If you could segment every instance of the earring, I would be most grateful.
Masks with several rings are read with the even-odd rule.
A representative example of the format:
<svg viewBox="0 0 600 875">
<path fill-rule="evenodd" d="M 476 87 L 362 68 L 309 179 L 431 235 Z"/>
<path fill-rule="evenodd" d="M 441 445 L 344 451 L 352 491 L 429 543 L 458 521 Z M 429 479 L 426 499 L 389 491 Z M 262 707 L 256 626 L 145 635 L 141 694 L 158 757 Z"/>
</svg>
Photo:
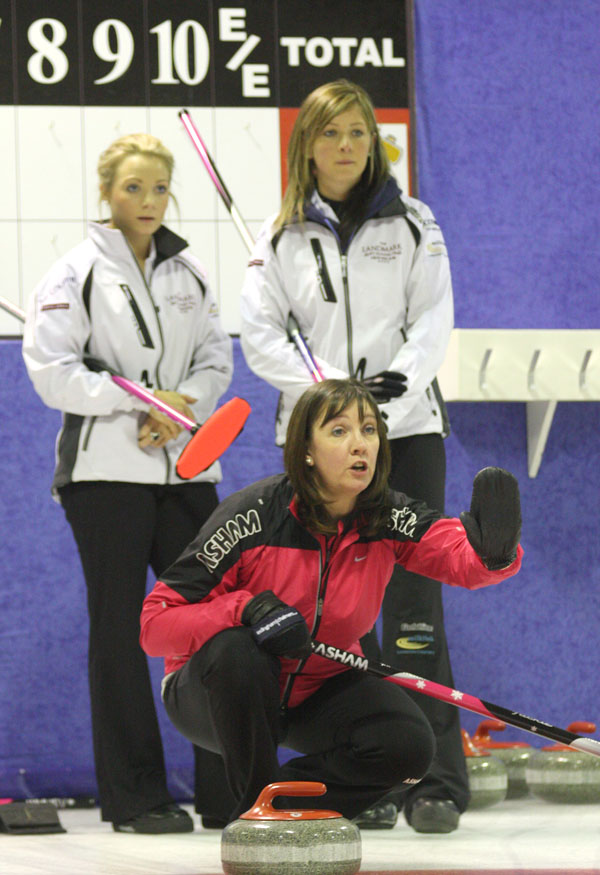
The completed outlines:
<svg viewBox="0 0 600 875">
<path fill-rule="evenodd" d="M 306 455 L 305 460 L 307 465 L 312 466 L 314 465 L 314 462 L 311 456 L 310 455 Z"/>
</svg>

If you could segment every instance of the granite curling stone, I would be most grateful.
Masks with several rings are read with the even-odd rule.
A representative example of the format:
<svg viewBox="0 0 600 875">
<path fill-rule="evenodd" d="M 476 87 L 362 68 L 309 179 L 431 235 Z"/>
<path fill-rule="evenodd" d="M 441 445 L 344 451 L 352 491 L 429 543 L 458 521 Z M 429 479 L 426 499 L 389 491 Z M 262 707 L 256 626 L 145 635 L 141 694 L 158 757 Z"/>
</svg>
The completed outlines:
<svg viewBox="0 0 600 875">
<path fill-rule="evenodd" d="M 507 770 L 508 782 L 506 799 L 523 798 L 529 794 L 525 771 L 530 758 L 535 752 L 535 748 L 525 742 L 508 741 L 504 742 L 499 741 L 490 735 L 491 731 L 502 731 L 507 727 L 504 722 L 497 720 L 484 720 L 478 726 L 472 737 L 473 744 L 480 750 L 502 760 Z"/>
<path fill-rule="evenodd" d="M 504 800 L 507 794 L 508 778 L 506 767 L 501 760 L 478 749 L 473 743 L 465 729 L 461 730 L 463 741 L 463 750 L 465 755 L 470 793 L 470 800 L 466 810 L 487 808 Z"/>
<path fill-rule="evenodd" d="M 567 745 L 557 744 L 544 747 L 537 751 L 530 759 L 526 769 L 526 779 L 532 795 L 547 801 L 559 803 L 600 803 L 600 757 L 576 750 Z M 573 722 L 567 728 L 570 732 L 587 735 L 595 731 L 596 724 L 588 722 Z"/>
<path fill-rule="evenodd" d="M 221 861 L 225 875 L 354 875 L 359 872 L 361 861 L 361 837 L 359 828 L 336 811 L 303 809 L 292 810 L 274 809 L 272 803 L 275 796 L 318 796 L 326 793 L 326 786 L 319 782 L 278 782 L 266 786 L 260 793 L 254 807 L 223 829 L 221 840 Z"/>
</svg>

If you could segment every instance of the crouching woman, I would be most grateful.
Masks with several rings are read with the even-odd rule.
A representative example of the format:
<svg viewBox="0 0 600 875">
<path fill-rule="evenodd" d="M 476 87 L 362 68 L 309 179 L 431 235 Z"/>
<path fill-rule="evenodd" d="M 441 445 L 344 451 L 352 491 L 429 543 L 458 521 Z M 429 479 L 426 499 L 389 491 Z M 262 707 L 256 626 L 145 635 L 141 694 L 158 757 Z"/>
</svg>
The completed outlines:
<svg viewBox="0 0 600 875">
<path fill-rule="evenodd" d="M 258 481 L 224 500 L 178 560 L 165 572 L 145 601 L 141 619 L 141 644 L 149 655 L 165 657 L 163 700 L 170 719 L 188 740 L 222 757 L 223 782 L 211 782 L 212 810 L 201 811 L 204 817 L 228 822 L 250 808 L 264 786 L 275 781 L 324 781 L 328 791 L 322 798 L 294 799 L 293 806 L 324 807 L 354 818 L 393 789 L 418 782 L 426 774 L 435 752 L 435 739 L 426 717 L 405 690 L 312 653 L 312 638 L 360 654 L 359 639 L 374 626 L 394 564 L 454 586 L 475 589 L 502 581 L 518 572 L 521 562 L 519 489 L 514 476 L 499 468 L 485 468 L 475 478 L 470 511 L 451 519 L 388 486 L 390 455 L 385 426 L 375 400 L 361 383 L 351 380 L 326 380 L 309 388 L 297 402 L 290 421 L 284 453 L 285 473 Z M 290 748 L 295 755 L 280 765 L 278 747 Z"/>
</svg>

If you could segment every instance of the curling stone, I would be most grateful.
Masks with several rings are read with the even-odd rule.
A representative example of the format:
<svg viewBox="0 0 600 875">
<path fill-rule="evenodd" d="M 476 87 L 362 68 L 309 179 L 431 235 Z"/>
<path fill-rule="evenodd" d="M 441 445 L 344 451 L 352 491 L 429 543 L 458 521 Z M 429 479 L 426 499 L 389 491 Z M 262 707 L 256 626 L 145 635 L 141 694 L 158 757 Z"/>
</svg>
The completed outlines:
<svg viewBox="0 0 600 875">
<path fill-rule="evenodd" d="M 478 749 L 473 743 L 466 730 L 462 729 L 463 749 L 465 756 L 471 797 L 467 809 L 472 810 L 486 808 L 503 801 L 506 797 L 508 781 L 506 766 L 501 760 Z"/>
<path fill-rule="evenodd" d="M 600 758 L 588 753 L 578 751 L 566 745 L 557 744 L 543 747 L 530 758 L 526 768 L 526 779 L 531 794 L 544 800 L 559 803 L 600 803 Z M 588 722 L 574 722 L 567 727 L 569 731 L 578 734 L 589 734 L 595 731 L 596 724 Z"/>
<path fill-rule="evenodd" d="M 361 863 L 361 837 L 359 828 L 336 811 L 303 809 L 293 810 L 276 810 L 271 806 L 275 796 L 318 796 L 326 793 L 326 786 L 319 782 L 278 782 L 266 786 L 261 792 L 254 806 L 222 831 L 221 858 L 225 875 L 354 875 L 359 871 Z"/>
<path fill-rule="evenodd" d="M 483 752 L 488 752 L 493 756 L 502 760 L 507 770 L 508 782 L 506 799 L 513 799 L 525 797 L 529 792 L 525 774 L 526 766 L 535 750 L 532 746 L 524 742 L 502 742 L 490 736 L 490 731 L 502 731 L 507 727 L 504 722 L 497 720 L 485 720 L 480 723 L 472 737 L 473 744 Z"/>
</svg>

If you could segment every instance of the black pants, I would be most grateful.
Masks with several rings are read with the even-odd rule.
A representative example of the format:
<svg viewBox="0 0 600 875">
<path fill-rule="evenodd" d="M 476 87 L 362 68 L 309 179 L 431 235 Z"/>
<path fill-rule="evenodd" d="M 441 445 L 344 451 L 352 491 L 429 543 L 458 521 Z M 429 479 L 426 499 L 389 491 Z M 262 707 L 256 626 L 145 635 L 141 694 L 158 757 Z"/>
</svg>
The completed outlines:
<svg viewBox="0 0 600 875">
<path fill-rule="evenodd" d="M 213 752 L 215 768 L 202 813 L 229 822 L 251 807 L 264 786 L 275 781 L 323 781 L 328 792 L 322 797 L 282 797 L 274 803 L 278 807 L 334 809 L 351 819 L 404 781 L 417 781 L 427 772 L 436 743 L 427 719 L 404 690 L 371 676 L 350 670 L 333 678 L 304 703 L 283 713 L 280 708 L 279 661 L 257 646 L 249 629 L 241 626 L 225 630 L 208 641 L 189 661 L 166 681 L 164 696 L 166 711 L 177 729 L 195 744 Z M 279 743 L 300 754 L 281 766 L 276 753 Z"/>
<path fill-rule="evenodd" d="M 378 653 L 379 646 L 374 632 L 362 642 L 367 656 L 380 659 L 398 669 L 420 675 L 450 687 L 454 687 L 444 625 L 441 583 L 409 572 L 397 565 L 387 588 L 382 608 L 382 634 L 381 657 Z M 415 800 L 421 796 L 453 800 L 461 812 L 465 810 L 469 799 L 468 780 L 463 752 L 458 709 L 432 698 L 410 692 L 428 718 L 437 740 L 437 753 L 429 772 L 421 782 L 405 792 L 392 794 L 390 798 L 404 808 L 408 818 Z M 392 440 L 390 444 L 392 453 L 392 467 L 390 481 L 392 487 L 414 498 L 421 499 L 433 508 L 444 512 L 446 460 L 443 440 L 440 434 L 427 434 Z"/>
<path fill-rule="evenodd" d="M 159 805 L 172 801 L 167 789 L 164 756 L 146 656 L 139 645 L 139 619 L 147 584 L 148 566 L 158 576 L 177 558 L 218 503 L 216 488 L 210 483 L 166 486 L 105 482 L 74 483 L 60 490 L 61 502 L 77 543 L 86 582 L 89 619 L 89 678 L 95 766 L 103 821 L 121 822 Z"/>
</svg>

